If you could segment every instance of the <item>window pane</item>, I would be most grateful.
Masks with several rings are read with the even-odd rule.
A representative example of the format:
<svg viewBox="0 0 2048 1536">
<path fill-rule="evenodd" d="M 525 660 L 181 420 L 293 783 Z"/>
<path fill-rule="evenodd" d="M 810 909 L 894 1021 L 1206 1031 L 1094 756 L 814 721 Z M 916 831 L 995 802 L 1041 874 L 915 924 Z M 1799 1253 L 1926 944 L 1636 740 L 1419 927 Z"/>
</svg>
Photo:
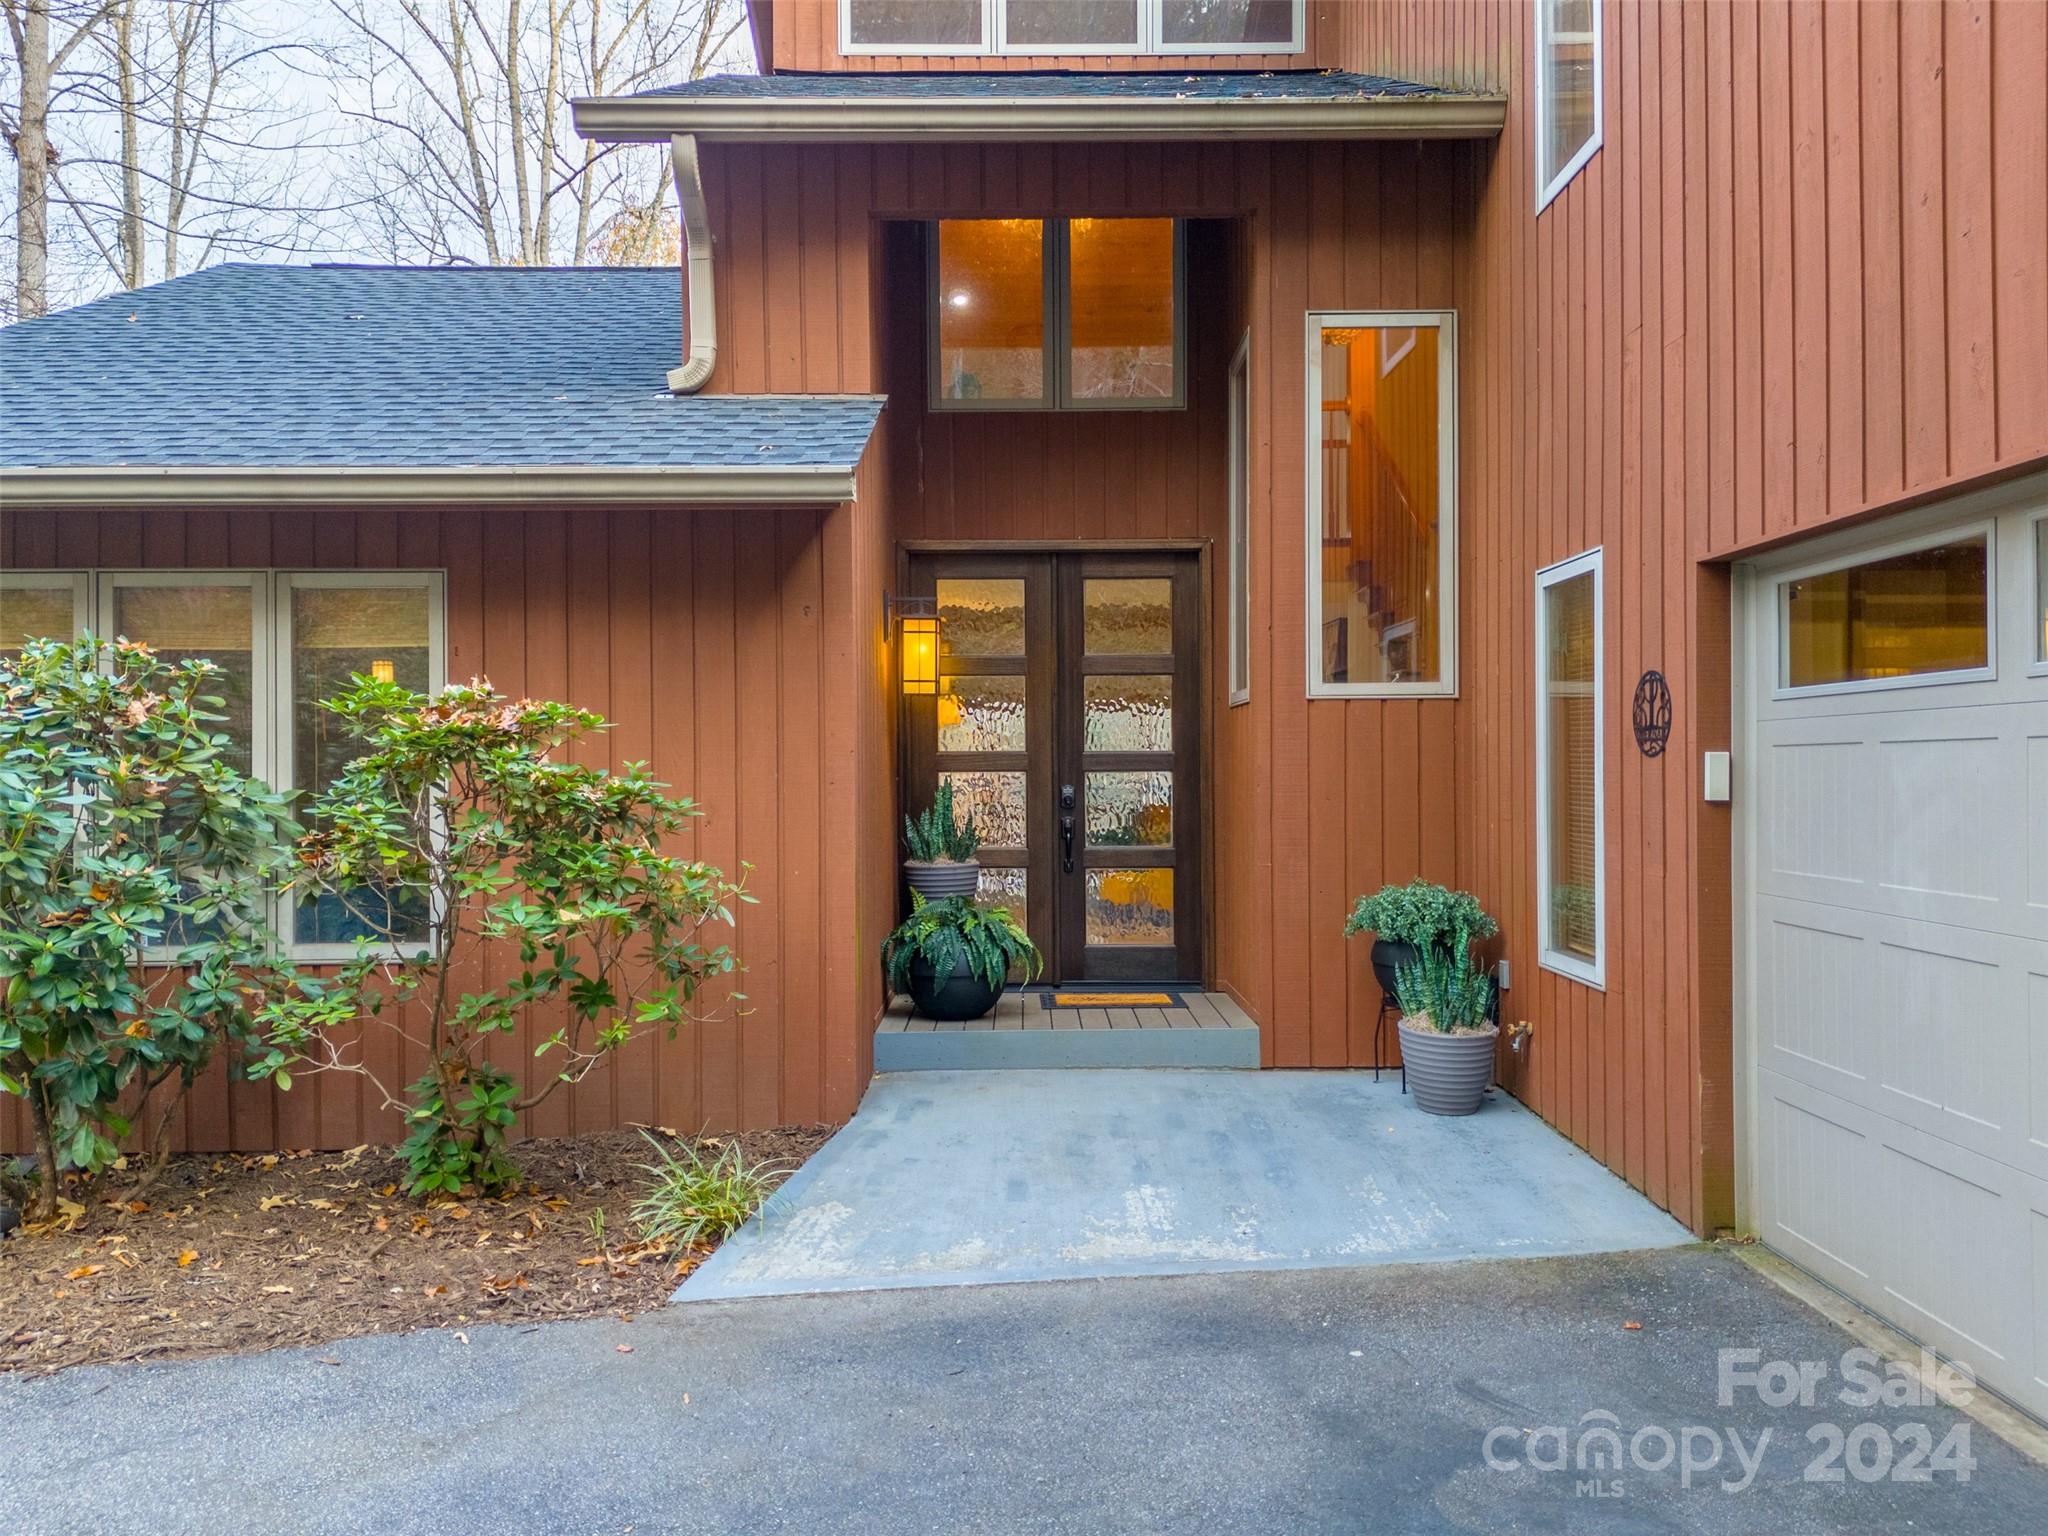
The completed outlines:
<svg viewBox="0 0 2048 1536">
<path fill-rule="evenodd" d="M 1173 650 L 1171 579 L 1163 578 L 1088 578 L 1084 583 L 1084 642 L 1086 653 L 1098 655 L 1123 654 L 1169 655 Z"/>
<path fill-rule="evenodd" d="M 1085 942 L 1091 945 L 1170 945 L 1174 943 L 1173 870 L 1169 868 L 1091 869 L 1085 875 Z"/>
<path fill-rule="evenodd" d="M 224 718 L 211 727 L 232 741 L 226 757 L 244 775 L 253 771 L 253 609 L 250 586 L 191 586 L 119 586 L 114 589 L 112 624 L 114 635 L 149 644 L 164 661 L 176 663 L 191 659 L 208 659 L 223 671 L 215 689 L 223 703 L 211 710 Z"/>
<path fill-rule="evenodd" d="M 2048 661 L 2048 517 L 2035 522 L 2035 580 L 2037 661 Z"/>
<path fill-rule="evenodd" d="M 1083 219 L 1070 221 L 1069 257 L 1071 352 L 1071 392 L 1075 399 L 1171 399 L 1175 394 L 1174 220 L 1170 219 Z"/>
<path fill-rule="evenodd" d="M 1549 948 L 1594 963 L 1597 957 L 1596 892 L 1598 836 L 1595 783 L 1598 747 L 1595 731 L 1595 655 L 1594 574 L 1588 571 L 1545 587 L 1546 676 L 1549 879 L 1552 906 Z"/>
<path fill-rule="evenodd" d="M 1172 676 L 1163 675 L 1098 674 L 1084 678 L 1084 750 L 1092 752 L 1171 751 L 1173 743 Z"/>
<path fill-rule="evenodd" d="M 1168 771 L 1149 772 L 1091 772 L 1086 775 L 1086 834 L 1089 847 L 1171 846 L 1172 840 L 1172 806 L 1173 774 Z"/>
<path fill-rule="evenodd" d="M 860 47 L 900 46 L 913 52 L 922 47 L 981 47 L 983 0 L 849 0 L 849 41 Z"/>
<path fill-rule="evenodd" d="M 293 787 L 313 797 L 328 787 L 360 752 L 360 744 L 321 703 L 345 689 L 357 674 L 393 682 L 423 694 L 431 689 L 428 594 L 424 586 L 397 587 L 299 587 L 292 590 L 292 655 Z M 358 935 L 425 934 L 425 899 L 414 891 L 389 896 L 362 890 L 346 897 L 326 893 L 294 910 L 294 936 L 299 943 L 351 943 Z"/>
<path fill-rule="evenodd" d="M 988 675 L 984 676 L 941 676 L 937 703 L 937 747 L 940 752 L 1022 752 L 1026 745 L 1026 679 L 1021 675 Z"/>
<path fill-rule="evenodd" d="M 1594 78 L 1598 66 L 1592 0 L 1538 0 L 1545 29 L 1546 57 L 1538 63 L 1545 72 L 1548 108 L 1547 134 L 1539 141 L 1543 182 L 1547 185 L 1591 137 L 1594 130 Z"/>
<path fill-rule="evenodd" d="M 1025 655 L 1024 582 L 1019 579 L 942 579 L 936 582 L 941 655 L 961 657 L 1012 657 Z"/>
<path fill-rule="evenodd" d="M 1166 46 L 1220 46 L 1234 44 L 1287 44 L 1292 41 L 1295 0 L 1164 0 L 1161 35 Z"/>
<path fill-rule="evenodd" d="M 991 848 L 1018 849 L 1027 846 L 1027 820 L 1025 804 L 1025 774 L 1021 772 L 942 772 L 938 776 L 941 783 L 952 785 L 956 820 L 963 821 L 971 814 L 976 826 L 980 843 Z"/>
<path fill-rule="evenodd" d="M 1043 400 L 1045 372 L 1043 222 L 1035 219 L 943 220 L 938 225 L 938 395 L 944 399 Z"/>
<path fill-rule="evenodd" d="M 1982 536 L 1784 583 L 1780 587 L 1784 631 L 1783 686 L 1796 687 L 1900 677 L 1984 667 L 1989 663 L 1987 540 Z"/>
<path fill-rule="evenodd" d="M 1320 672 L 1323 682 L 1362 684 L 1435 682 L 1439 680 L 1439 340 L 1436 327 L 1323 327 L 1321 341 L 1321 503 L 1319 521 L 1321 599 Z"/>
<path fill-rule="evenodd" d="M 24 641 L 30 639 L 56 639 L 68 641 L 75 636 L 74 589 L 67 583 L 61 586 L 0 586 L 0 656 L 17 655 Z"/>
<path fill-rule="evenodd" d="M 1138 0 L 1007 0 L 1006 39 L 1011 48 L 1042 46 L 1048 51 L 1095 46 L 1132 46 L 1138 41 Z"/>
</svg>

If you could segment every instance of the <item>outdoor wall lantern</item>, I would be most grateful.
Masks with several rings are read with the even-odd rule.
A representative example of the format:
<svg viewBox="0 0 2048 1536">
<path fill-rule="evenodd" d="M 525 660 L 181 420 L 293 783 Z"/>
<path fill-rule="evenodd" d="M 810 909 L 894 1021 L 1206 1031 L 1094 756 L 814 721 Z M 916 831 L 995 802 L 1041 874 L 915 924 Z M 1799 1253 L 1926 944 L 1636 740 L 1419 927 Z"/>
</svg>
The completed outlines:
<svg viewBox="0 0 2048 1536">
<path fill-rule="evenodd" d="M 893 600 L 893 609 L 900 633 L 899 666 L 902 692 L 907 696 L 928 696 L 936 694 L 939 623 L 936 597 L 898 597 Z"/>
</svg>

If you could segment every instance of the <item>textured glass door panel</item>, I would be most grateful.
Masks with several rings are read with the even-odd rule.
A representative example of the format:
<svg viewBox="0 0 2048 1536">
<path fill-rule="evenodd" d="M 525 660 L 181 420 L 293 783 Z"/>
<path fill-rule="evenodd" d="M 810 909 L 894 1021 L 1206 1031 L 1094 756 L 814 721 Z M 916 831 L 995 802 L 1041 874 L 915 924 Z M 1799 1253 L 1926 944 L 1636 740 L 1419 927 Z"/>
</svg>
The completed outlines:
<svg viewBox="0 0 2048 1536">
<path fill-rule="evenodd" d="M 1084 750 L 1094 752 L 1171 751 L 1173 743 L 1172 679 L 1171 675 L 1103 674 L 1084 678 Z"/>
<path fill-rule="evenodd" d="M 937 745 L 940 752 L 1022 752 L 1026 746 L 1026 679 L 1022 674 L 942 676 L 936 705 Z"/>
<path fill-rule="evenodd" d="M 151 645 L 161 660 L 174 664 L 195 658 L 213 662 L 222 672 L 215 690 L 223 705 L 207 707 L 222 717 L 212 728 L 228 736 L 233 746 L 227 758 L 240 773 L 251 773 L 253 757 L 253 598 L 250 586 L 149 586 L 116 587 L 112 615 L 114 634 Z"/>
<path fill-rule="evenodd" d="M 936 582 L 942 655 L 962 657 L 1022 657 L 1025 652 L 1025 587 L 1023 581 L 1010 579 L 941 579 Z"/>
<path fill-rule="evenodd" d="M 1166 868 L 1141 869 L 1097 869 L 1086 872 L 1086 942 L 1090 945 L 1128 945 L 1169 946 L 1174 943 L 1173 870 Z"/>
<path fill-rule="evenodd" d="M 1027 871 L 1021 868 L 992 868 L 984 866 L 979 873 L 976 900 L 982 906 L 1005 906 L 1022 921 L 1027 913 Z"/>
<path fill-rule="evenodd" d="M 996 848 L 1022 848 L 1027 845 L 1026 776 L 1021 772 L 945 772 L 938 774 L 939 782 L 952 785 L 956 818 L 973 817 L 981 844 Z"/>
<path fill-rule="evenodd" d="M 1091 772 L 1086 775 L 1086 833 L 1089 847 L 1170 846 L 1172 842 L 1172 806 L 1173 776 L 1170 771 L 1147 772 Z"/>
<path fill-rule="evenodd" d="M 1139 654 L 1164 655 L 1173 652 L 1172 582 L 1167 578 L 1087 578 L 1084 584 L 1084 646 L 1089 655 Z"/>
</svg>

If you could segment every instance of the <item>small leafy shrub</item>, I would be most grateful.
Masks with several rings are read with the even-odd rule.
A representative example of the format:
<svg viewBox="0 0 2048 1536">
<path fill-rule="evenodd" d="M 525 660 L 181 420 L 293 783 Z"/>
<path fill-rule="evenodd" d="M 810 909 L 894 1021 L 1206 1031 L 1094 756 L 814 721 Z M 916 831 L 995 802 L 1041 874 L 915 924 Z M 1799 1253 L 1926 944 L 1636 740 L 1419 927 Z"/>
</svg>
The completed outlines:
<svg viewBox="0 0 2048 1536">
<path fill-rule="evenodd" d="M 55 1216 L 64 1171 L 95 1175 L 109 1167 L 153 1094 L 158 1123 L 143 1138 L 149 1157 L 144 1182 L 162 1165 L 169 1129 L 186 1091 L 221 1050 L 251 1039 L 257 999 L 281 980 L 268 918 L 271 883 L 296 833 L 282 799 L 232 766 L 221 723 L 220 670 L 207 660 L 167 663 L 141 644 L 85 638 L 74 644 L 32 639 L 16 657 L 0 656 L 0 1090 L 25 1100 L 34 1133 L 38 1174 L 29 1211 L 40 1220 Z"/>
<path fill-rule="evenodd" d="M 1378 893 L 1358 898 L 1344 928 L 1347 936 L 1370 930 L 1382 941 L 1410 944 L 1423 952 L 1437 947 L 1456 954 L 1468 948 L 1473 942 L 1492 937 L 1499 929 L 1474 896 L 1421 879 L 1404 886 L 1384 885 Z"/>
<path fill-rule="evenodd" d="M 730 1142 L 708 1162 L 698 1148 L 686 1144 L 677 1152 L 643 1131 L 658 1161 L 642 1165 L 652 1177 L 651 1187 L 633 1208 L 633 1219 L 643 1241 L 673 1250 L 708 1245 L 722 1240 L 746 1222 L 791 1170 L 779 1162 L 747 1163 L 737 1142 Z"/>
<path fill-rule="evenodd" d="M 951 974 L 964 956 L 973 975 L 992 988 L 1002 988 L 1013 965 L 1021 968 L 1025 982 L 1034 979 L 1042 969 L 1042 956 L 1012 913 L 1005 906 L 979 907 L 965 897 L 955 896 L 931 903 L 913 891 L 911 915 L 883 942 L 883 958 L 892 989 L 906 991 L 913 964 L 921 960 L 941 979 Z"/>
<path fill-rule="evenodd" d="M 931 805 L 915 819 L 906 816 L 904 840 L 911 860 L 932 863 L 946 862 L 963 863 L 972 860 L 979 847 L 979 834 L 971 814 L 956 818 L 953 785 L 948 781 L 941 781 Z"/>
<path fill-rule="evenodd" d="M 357 1073 L 406 1118 L 411 1193 L 504 1190 L 518 1175 L 506 1147 L 520 1115 L 648 1031 L 674 1033 L 690 1019 L 701 987 L 740 968 L 730 946 L 704 942 L 708 929 L 733 926 L 732 904 L 750 899 L 716 867 L 667 850 L 700 812 L 692 801 L 669 798 L 640 762 L 615 772 L 559 760 L 572 743 L 606 728 L 600 716 L 560 703 L 509 698 L 480 681 L 428 696 L 359 676 L 326 705 L 363 742 L 363 752 L 309 810 L 313 829 L 298 844 L 294 890 L 341 897 L 360 930 L 355 955 L 328 981 L 307 980 L 263 1010 L 268 1049 L 258 1071 L 321 1070 Z M 407 1089 L 380 1080 L 353 1042 L 359 1019 L 394 1029 L 426 1048 L 428 1071 Z M 509 1045 L 521 1017 L 537 1007 L 562 1020 L 535 1051 L 552 1069 L 526 1090 L 492 1053 Z"/>
<path fill-rule="evenodd" d="M 1494 993 L 1492 977 L 1475 963 L 1470 947 L 1451 951 L 1432 945 L 1421 948 L 1417 961 L 1396 967 L 1396 994 L 1408 1023 L 1446 1033 L 1474 1032 L 1489 1028 Z"/>
</svg>

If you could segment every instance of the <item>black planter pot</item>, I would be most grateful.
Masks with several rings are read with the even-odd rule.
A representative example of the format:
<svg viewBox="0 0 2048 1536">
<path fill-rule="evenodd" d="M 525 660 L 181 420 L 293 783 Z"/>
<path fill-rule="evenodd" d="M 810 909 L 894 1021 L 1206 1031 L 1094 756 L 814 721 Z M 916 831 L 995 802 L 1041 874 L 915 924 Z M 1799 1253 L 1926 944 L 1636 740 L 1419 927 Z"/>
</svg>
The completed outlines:
<svg viewBox="0 0 2048 1536">
<path fill-rule="evenodd" d="M 1414 965 L 1420 959 L 1420 952 L 1415 946 L 1406 942 L 1376 939 L 1371 950 L 1372 969 L 1384 995 L 1391 997 L 1396 995 L 1396 967 Z"/>
<path fill-rule="evenodd" d="M 945 977 L 938 977 L 932 967 L 921 960 L 914 960 L 909 971 L 909 991 L 918 1014 L 940 1022 L 961 1022 L 984 1017 L 994 1009 L 1001 992 L 1000 987 L 991 987 L 969 969 L 965 959 L 958 963 L 952 973 Z"/>
</svg>

